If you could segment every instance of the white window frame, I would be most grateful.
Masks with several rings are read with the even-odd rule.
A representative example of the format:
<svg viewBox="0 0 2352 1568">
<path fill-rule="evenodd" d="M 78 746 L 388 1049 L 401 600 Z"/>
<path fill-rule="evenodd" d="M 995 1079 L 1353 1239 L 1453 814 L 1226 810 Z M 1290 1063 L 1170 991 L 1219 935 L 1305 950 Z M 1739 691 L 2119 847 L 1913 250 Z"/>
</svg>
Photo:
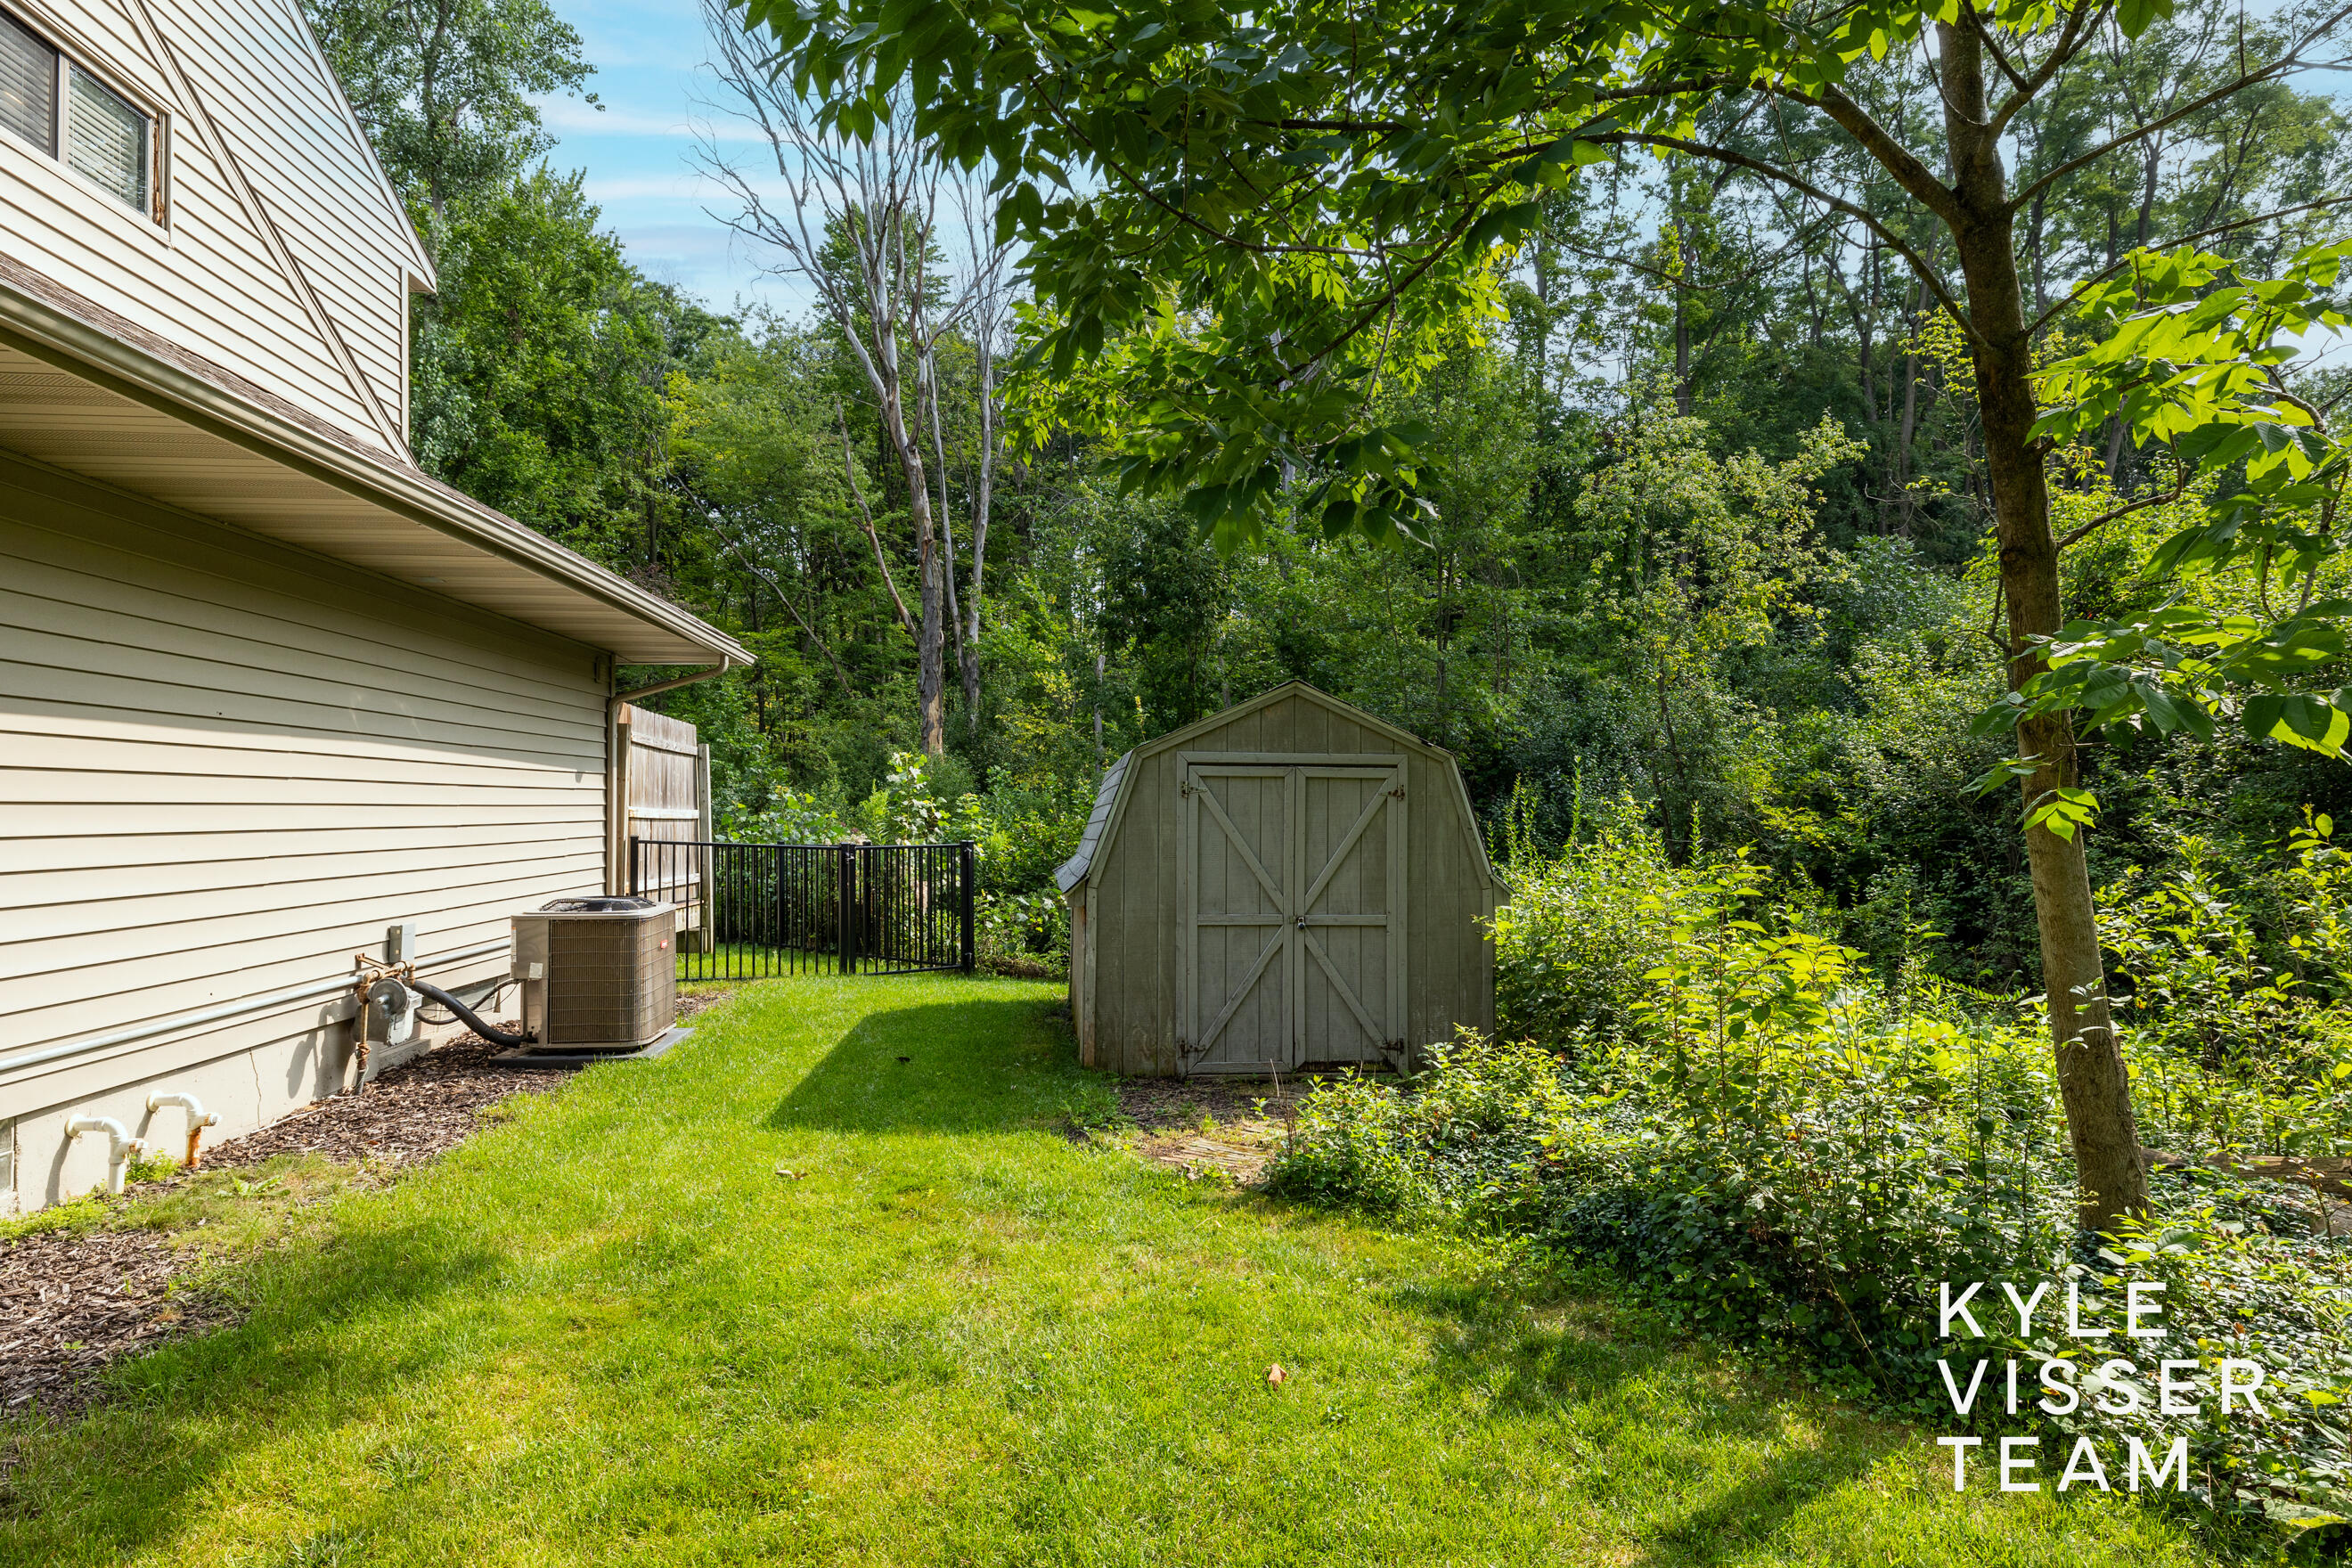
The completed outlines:
<svg viewBox="0 0 2352 1568">
<path fill-rule="evenodd" d="M 100 198 L 109 212 L 143 217 L 156 229 L 168 229 L 169 206 L 166 195 L 166 117 L 143 95 L 126 88 L 119 78 L 78 50 L 58 41 L 60 30 L 39 20 L 19 3 L 0 5 L 9 20 L 53 49 L 55 58 L 49 147 L 0 132 L 6 143 L 37 155 L 40 160 L 68 176 L 78 187 Z M 119 194 L 75 167 L 70 159 L 70 97 L 73 71 L 78 68 L 143 118 L 146 128 L 146 198 L 143 207 L 125 203 Z"/>
</svg>

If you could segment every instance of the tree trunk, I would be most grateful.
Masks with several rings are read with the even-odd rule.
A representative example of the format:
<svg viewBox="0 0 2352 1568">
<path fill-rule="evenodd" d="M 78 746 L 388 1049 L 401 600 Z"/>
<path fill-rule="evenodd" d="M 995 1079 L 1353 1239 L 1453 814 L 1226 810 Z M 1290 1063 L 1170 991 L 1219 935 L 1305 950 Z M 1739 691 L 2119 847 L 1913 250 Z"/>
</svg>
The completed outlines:
<svg viewBox="0 0 2352 1568">
<path fill-rule="evenodd" d="M 910 509 L 919 562 L 919 605 L 918 637 L 918 706 L 921 749 L 929 757 L 945 754 L 945 626 L 943 568 L 919 455 L 909 452 L 908 476 L 911 495 Z"/>
<path fill-rule="evenodd" d="M 975 346 L 980 426 L 980 450 L 972 497 L 971 564 L 965 603 L 966 627 L 962 641 L 961 674 L 969 726 L 977 734 L 980 722 L 981 663 L 980 653 L 985 554 L 992 505 L 994 469 L 998 440 L 995 374 L 992 342 L 982 342 Z"/>
<path fill-rule="evenodd" d="M 1918 398 L 1917 334 L 1926 303 L 1924 281 L 1915 285 L 1914 300 L 1906 319 L 1909 325 L 1903 364 L 1904 395 L 1896 444 L 1897 533 L 1906 541 L 1912 538 L 1916 501 L 1911 487 L 1913 447 L 1916 435 Z"/>
<path fill-rule="evenodd" d="M 1687 290 L 1678 284 L 1676 291 L 1674 332 L 1675 354 L 1675 401 L 1678 415 L 1688 417 L 1694 409 L 1690 374 L 1690 336 L 1687 308 Z"/>
<path fill-rule="evenodd" d="M 918 711 L 921 751 L 933 757 L 944 754 L 945 627 L 943 574 L 930 492 L 919 441 L 909 430 L 895 373 L 886 379 L 881 417 L 907 487 L 909 521 L 919 557 L 919 605 L 917 620 L 918 677 Z"/>
<path fill-rule="evenodd" d="M 2014 689 L 2044 666 L 2032 637 L 2053 635 L 2063 621 L 2059 565 L 2042 448 L 2029 435 L 2037 414 L 2030 379 L 2032 356 L 2000 148 L 1979 130 L 1987 119 L 1980 47 L 1973 33 L 1938 23 L 1937 36 L 1958 216 L 1952 225 L 1975 334 L 1971 343 L 2009 624 L 2010 680 Z M 2148 1196 L 2126 1071 L 2112 1024 L 2081 832 L 2067 839 L 2037 826 L 2025 833 L 2058 1079 L 2078 1172 L 2081 1222 L 2087 1228 L 2108 1229 L 2127 1213 L 2145 1212 Z M 2020 726 L 2020 749 L 2040 764 L 2022 786 L 2029 805 L 2077 781 L 2077 760 L 2070 720 L 2060 714 Z"/>
</svg>

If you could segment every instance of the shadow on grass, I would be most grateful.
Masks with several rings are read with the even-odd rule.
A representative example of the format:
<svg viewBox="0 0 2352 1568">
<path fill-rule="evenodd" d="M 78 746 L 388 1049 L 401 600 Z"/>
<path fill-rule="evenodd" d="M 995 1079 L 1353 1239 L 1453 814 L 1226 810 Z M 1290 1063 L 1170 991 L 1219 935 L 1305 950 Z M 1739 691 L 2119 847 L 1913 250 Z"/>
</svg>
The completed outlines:
<svg viewBox="0 0 2352 1568">
<path fill-rule="evenodd" d="M 1866 1447 L 1858 1442 L 1794 1444 L 1783 1435 L 1776 1452 L 1752 1468 L 1739 1483 L 1701 1504 L 1652 1536 L 1643 1562 L 1663 1564 L 1703 1564 L 1750 1559 L 1756 1548 L 1771 1542 L 1806 1505 L 1820 1496 L 1867 1475 L 1881 1457 L 1900 1445 L 1889 1439 Z"/>
<path fill-rule="evenodd" d="M 1614 1426 L 1668 1421 L 1685 1440 L 1714 1456 L 1737 1480 L 1718 1493 L 1692 1499 L 1687 1512 L 1647 1532 L 1643 1563 L 1701 1564 L 1741 1559 L 1776 1538 L 1811 1500 L 1862 1478 L 1912 1439 L 1903 1429 L 1844 1411 L 1822 1413 L 1822 1431 L 1801 1435 L 1789 1429 L 1786 1388 L 1776 1375 L 1709 1361 L 1682 1336 L 1624 1320 L 1599 1279 L 1577 1278 L 1525 1292 L 1487 1281 L 1418 1285 L 1394 1294 L 1393 1300 L 1418 1312 L 1429 1328 L 1433 1378 L 1448 1390 L 1481 1392 L 1496 1412 L 1538 1418 L 1565 1415 L 1581 1407 L 1604 1406 L 1630 1387 L 1654 1378 L 1683 1386 L 1682 1408 L 1669 1419 L 1651 1398 L 1633 1398 L 1618 1412 L 1603 1411 L 1595 1436 L 1612 1444 Z M 1560 1309 L 1566 1321 L 1553 1323 L 1528 1315 L 1528 1307 Z"/>
<path fill-rule="evenodd" d="M 493 1282 L 509 1261 L 460 1224 L 433 1220 L 370 1231 L 339 1227 L 314 1242 L 270 1251 L 242 1270 L 235 1297 L 247 1314 L 234 1325 L 160 1348 L 111 1372 L 100 1404 L 62 1421 L 30 1413 L 0 1424 L 0 1448 L 17 1462 L 0 1495 L 0 1561 L 60 1562 L 96 1544 L 127 1554 L 172 1536 L 186 1522 L 187 1498 L 207 1494 L 216 1478 L 254 1447 L 334 1429 L 359 1409 L 434 1372 L 446 1357 L 447 1337 L 409 1331 L 442 1300 L 457 1294 L 494 1299 Z M 99 1454 L 132 1465 L 138 1483 L 114 1491 L 115 1507 L 92 1520 L 76 1508 L 85 1469 Z M 260 1424 L 235 1418 L 257 1406 L 274 1414 Z"/>
<path fill-rule="evenodd" d="M 772 1110 L 762 1124 L 772 1130 L 811 1130 L 859 1133 L 931 1132 L 950 1133 L 1014 1130 L 1053 1112 L 1055 1083 L 1074 1084 L 1077 1071 L 1068 1030 L 1051 1020 L 1052 998 L 1009 997 L 960 1000 L 874 1013 L 857 1021 Z"/>
</svg>

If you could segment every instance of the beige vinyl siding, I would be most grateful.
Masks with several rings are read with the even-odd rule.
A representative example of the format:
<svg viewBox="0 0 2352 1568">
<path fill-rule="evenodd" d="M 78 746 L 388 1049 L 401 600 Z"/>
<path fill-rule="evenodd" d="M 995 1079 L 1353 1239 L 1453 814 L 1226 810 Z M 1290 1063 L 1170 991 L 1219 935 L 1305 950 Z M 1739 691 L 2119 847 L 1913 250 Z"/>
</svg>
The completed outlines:
<svg viewBox="0 0 2352 1568">
<path fill-rule="evenodd" d="M 35 27 L 164 116 L 169 226 L 128 211 L 43 155 L 0 137 L 0 236 L 18 259 L 97 302 L 266 386 L 372 446 L 387 445 L 381 423 L 400 417 L 405 277 L 421 268 L 414 239 L 299 18 L 274 0 L 131 0 L 116 6 L 60 1 L 25 10 Z M 350 368 L 314 315 L 313 300 L 354 363 Z M 283 259 L 266 231 L 274 229 L 288 253 Z"/>
<path fill-rule="evenodd" d="M 605 665 L 592 649 L 231 529 L 136 500 L 0 455 L 0 1005 L 5 1056 L 343 973 L 354 951 L 377 952 L 391 920 L 418 919 L 429 957 L 504 936 L 511 911 L 603 886 Z M 333 1007 L 306 1003 L 246 1026 L 0 1072 L 0 1118 L 61 1100 L 71 1084 L 123 1082 L 116 1054 L 157 1069 L 323 1028 Z M 505 961 L 490 957 L 432 977 L 447 985 L 501 973 Z M 300 1045 L 324 1068 L 340 1036 Z"/>
<path fill-rule="evenodd" d="M 212 109 L 213 118 L 380 399 L 397 415 L 405 371 L 403 345 L 404 276 L 417 266 L 413 237 L 292 0 L 144 0 L 159 26 L 170 26 L 184 68 Z"/>
<path fill-rule="evenodd" d="M 172 183 L 175 217 L 170 235 L 67 176 L 57 165 L 12 141 L 0 142 L 0 235 L 16 258 L 76 292 L 274 391 L 308 412 L 376 446 L 383 444 L 324 344 L 310 329 L 299 300 L 211 173 L 211 160 L 184 129 L 174 139 Z"/>
</svg>

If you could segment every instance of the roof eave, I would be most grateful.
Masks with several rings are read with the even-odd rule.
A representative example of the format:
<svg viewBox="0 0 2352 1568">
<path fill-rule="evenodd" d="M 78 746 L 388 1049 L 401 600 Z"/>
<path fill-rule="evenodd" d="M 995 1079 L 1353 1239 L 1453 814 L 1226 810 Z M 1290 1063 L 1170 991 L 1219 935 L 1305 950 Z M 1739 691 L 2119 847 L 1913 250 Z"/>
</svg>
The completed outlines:
<svg viewBox="0 0 2352 1568">
<path fill-rule="evenodd" d="M 326 437 L 180 367 L 167 363 L 48 302 L 0 279 L 0 337 L 23 352 L 297 470 L 581 593 L 707 653 L 710 662 L 730 666 L 755 662 L 749 649 L 705 622 L 498 511 L 431 479 L 422 470 Z"/>
</svg>

